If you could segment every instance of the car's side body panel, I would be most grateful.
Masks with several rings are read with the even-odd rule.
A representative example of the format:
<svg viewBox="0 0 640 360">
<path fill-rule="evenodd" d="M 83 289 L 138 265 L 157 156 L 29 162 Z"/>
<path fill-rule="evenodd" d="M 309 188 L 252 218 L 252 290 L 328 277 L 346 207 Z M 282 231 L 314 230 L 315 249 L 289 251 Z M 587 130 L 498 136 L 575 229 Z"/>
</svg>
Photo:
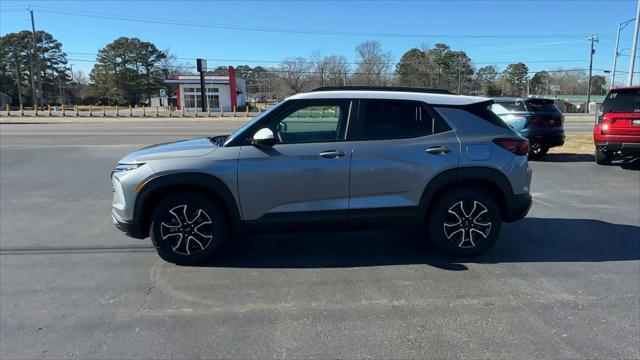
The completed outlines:
<svg viewBox="0 0 640 360">
<path fill-rule="evenodd" d="M 351 168 L 350 196 L 349 209 L 389 208 L 408 206 L 418 206 L 424 188 L 431 178 L 441 172 L 453 168 L 457 168 L 460 151 L 458 139 L 452 130 L 447 132 L 414 138 L 402 139 L 359 141 L 355 143 Z M 427 153 L 427 149 L 440 146 L 447 148 L 449 152 L 438 154 Z"/>
<path fill-rule="evenodd" d="M 300 144 L 277 144 L 271 147 L 242 146 L 238 163 L 238 178 L 239 196 L 244 220 L 255 220 L 267 214 L 315 211 L 346 210 L 348 206 L 349 186 L 349 166 L 353 145 L 352 141 Z M 342 151 L 345 155 L 338 158 L 324 158 L 318 154 L 332 150 Z"/>
</svg>

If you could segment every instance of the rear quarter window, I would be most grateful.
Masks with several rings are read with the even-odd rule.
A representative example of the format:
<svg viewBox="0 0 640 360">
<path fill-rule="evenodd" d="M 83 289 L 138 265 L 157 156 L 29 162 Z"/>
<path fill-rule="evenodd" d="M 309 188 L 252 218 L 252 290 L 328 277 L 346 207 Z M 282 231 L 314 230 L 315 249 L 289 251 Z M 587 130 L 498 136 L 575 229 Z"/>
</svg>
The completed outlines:
<svg viewBox="0 0 640 360">
<path fill-rule="evenodd" d="M 481 122 L 488 123 L 501 128 L 511 129 L 508 125 L 489 108 L 490 103 L 479 103 L 470 105 L 451 107 L 447 106 L 437 107 L 437 106 L 433 108 L 448 122 L 460 125 L 469 126 L 475 122 Z"/>
</svg>

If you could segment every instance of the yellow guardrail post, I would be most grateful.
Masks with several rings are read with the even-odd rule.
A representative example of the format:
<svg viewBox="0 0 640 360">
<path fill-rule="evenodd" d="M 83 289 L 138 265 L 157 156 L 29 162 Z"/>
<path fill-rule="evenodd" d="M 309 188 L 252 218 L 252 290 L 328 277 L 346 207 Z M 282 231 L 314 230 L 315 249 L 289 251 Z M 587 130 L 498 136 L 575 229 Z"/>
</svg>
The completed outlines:
<svg viewBox="0 0 640 360">
<path fill-rule="evenodd" d="M 129 117 L 132 117 L 133 116 L 132 111 L 132 107 L 133 106 L 129 105 Z"/>
<path fill-rule="evenodd" d="M 105 105 L 102 105 L 102 109 L 103 117 L 107 116 L 106 115 L 106 112 Z"/>
<path fill-rule="evenodd" d="M 245 105 L 245 111 L 246 109 L 245 116 L 245 117 L 249 117 L 249 106 L 247 105 Z"/>
<path fill-rule="evenodd" d="M 89 108 L 89 117 L 92 117 L 92 111 L 93 113 L 92 109 L 92 105 L 90 103 Z"/>
<path fill-rule="evenodd" d="M 62 115 L 63 117 L 66 116 L 65 108 L 64 104 L 61 105 L 62 111 Z"/>
<path fill-rule="evenodd" d="M 156 110 L 155 115 L 157 118 L 159 115 L 159 106 L 156 106 Z"/>
<path fill-rule="evenodd" d="M 52 114 L 52 112 L 51 105 L 49 105 L 47 106 L 48 116 L 51 116 Z"/>
<path fill-rule="evenodd" d="M 146 109 L 144 104 L 142 105 L 143 117 L 146 117 Z"/>
<path fill-rule="evenodd" d="M 10 116 L 10 108 L 9 104 L 6 104 L 7 116 Z"/>
<path fill-rule="evenodd" d="M 75 107 L 75 109 L 76 117 L 80 116 L 79 115 L 79 105 L 76 104 Z"/>
<path fill-rule="evenodd" d="M 39 107 L 36 105 L 34 105 L 35 113 L 36 118 L 39 114 L 38 113 Z"/>
<path fill-rule="evenodd" d="M 184 105 L 181 110 L 182 110 L 182 117 L 185 117 L 185 110 Z M 197 113 L 196 114 L 197 116 Z"/>
<path fill-rule="evenodd" d="M 211 117 L 211 108 L 209 105 L 207 108 L 208 115 L 206 116 Z"/>
<path fill-rule="evenodd" d="M 224 107 L 220 106 L 220 117 L 224 117 L 224 113 L 223 108 Z"/>
<path fill-rule="evenodd" d="M 20 115 L 23 116 L 24 116 L 24 108 L 23 104 L 20 104 Z"/>
<path fill-rule="evenodd" d="M 119 117 L 119 106 L 117 103 L 115 107 L 116 111 L 116 117 Z"/>
<path fill-rule="evenodd" d="M 236 116 L 237 109 L 235 105 L 233 107 L 233 117 L 237 117 Z"/>
<path fill-rule="evenodd" d="M 169 116 L 171 119 L 172 115 L 172 105 L 169 105 Z"/>
</svg>

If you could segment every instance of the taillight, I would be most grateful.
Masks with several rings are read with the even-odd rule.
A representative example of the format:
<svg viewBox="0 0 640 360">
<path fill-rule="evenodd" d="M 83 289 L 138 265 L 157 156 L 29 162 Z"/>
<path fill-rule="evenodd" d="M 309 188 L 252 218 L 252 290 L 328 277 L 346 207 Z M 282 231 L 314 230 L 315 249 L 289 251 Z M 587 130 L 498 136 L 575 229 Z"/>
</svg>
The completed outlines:
<svg viewBox="0 0 640 360">
<path fill-rule="evenodd" d="M 526 156 L 529 151 L 529 143 L 528 139 L 520 138 L 498 138 L 493 140 L 493 142 L 506 150 L 515 154 L 519 156 Z"/>
</svg>

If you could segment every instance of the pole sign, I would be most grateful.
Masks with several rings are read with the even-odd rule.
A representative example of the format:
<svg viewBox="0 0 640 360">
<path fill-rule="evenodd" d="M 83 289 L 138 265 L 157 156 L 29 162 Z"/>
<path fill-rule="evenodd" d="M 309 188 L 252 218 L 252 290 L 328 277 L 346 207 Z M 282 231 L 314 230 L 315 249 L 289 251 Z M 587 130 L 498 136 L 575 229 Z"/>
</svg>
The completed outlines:
<svg viewBox="0 0 640 360">
<path fill-rule="evenodd" d="M 207 71 L 207 63 L 206 59 L 197 59 L 197 71 L 199 72 L 203 72 Z"/>
</svg>

